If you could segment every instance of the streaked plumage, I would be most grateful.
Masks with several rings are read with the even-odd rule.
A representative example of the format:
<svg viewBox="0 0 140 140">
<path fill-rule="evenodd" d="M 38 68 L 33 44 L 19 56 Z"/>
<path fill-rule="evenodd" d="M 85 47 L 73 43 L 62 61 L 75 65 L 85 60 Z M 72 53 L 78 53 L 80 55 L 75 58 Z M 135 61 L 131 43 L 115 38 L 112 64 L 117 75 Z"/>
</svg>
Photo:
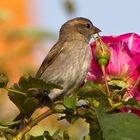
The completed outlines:
<svg viewBox="0 0 140 140">
<path fill-rule="evenodd" d="M 98 32 L 100 32 L 100 30 L 94 26 L 93 25 L 90 20 L 89 20 L 85 18 L 76 18 L 66 22 L 61 28 L 60 31 L 59 38 L 57 42 L 52 48 L 44 60 L 38 71 L 36 75 L 36 77 L 41 79 L 45 81 L 50 81 L 57 84 L 62 86 L 63 88 L 62 90 L 58 89 L 53 90 L 49 93 L 49 97 L 53 100 L 57 100 L 55 99 L 61 98 L 65 95 L 69 95 L 73 91 L 80 86 L 80 85 L 84 80 L 88 71 L 91 61 L 91 50 L 88 44 L 92 34 L 94 34 Z"/>
</svg>

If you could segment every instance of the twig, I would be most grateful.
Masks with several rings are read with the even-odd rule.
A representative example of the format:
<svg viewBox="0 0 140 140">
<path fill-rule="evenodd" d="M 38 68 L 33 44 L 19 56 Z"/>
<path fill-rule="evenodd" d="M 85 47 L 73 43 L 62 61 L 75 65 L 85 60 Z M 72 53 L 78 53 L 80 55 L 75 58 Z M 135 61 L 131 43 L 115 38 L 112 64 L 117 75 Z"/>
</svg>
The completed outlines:
<svg viewBox="0 0 140 140">
<path fill-rule="evenodd" d="M 104 66 L 101 66 L 102 71 L 104 76 L 105 84 L 108 96 L 110 97 L 111 93 L 110 95 L 109 85 L 108 87 L 107 77 L 106 73 L 105 68 Z"/>
<path fill-rule="evenodd" d="M 55 113 L 60 113 L 61 114 L 65 112 L 65 110 L 63 109 L 55 109 L 53 110 L 49 110 L 40 115 L 36 118 L 27 124 L 28 125 L 24 127 L 17 135 L 17 136 L 14 137 L 13 140 L 21 140 L 25 134 L 31 130 L 33 126 L 34 127 L 36 125 L 45 118 Z"/>
</svg>

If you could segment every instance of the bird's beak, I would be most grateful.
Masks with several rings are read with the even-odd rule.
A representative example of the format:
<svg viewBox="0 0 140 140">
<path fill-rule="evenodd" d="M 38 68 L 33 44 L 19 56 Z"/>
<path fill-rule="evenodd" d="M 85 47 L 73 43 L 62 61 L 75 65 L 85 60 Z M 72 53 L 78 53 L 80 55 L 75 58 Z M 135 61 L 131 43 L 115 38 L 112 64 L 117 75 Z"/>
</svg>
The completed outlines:
<svg viewBox="0 0 140 140">
<path fill-rule="evenodd" d="M 90 32 L 92 36 L 92 34 L 95 34 L 100 32 L 102 31 L 98 28 L 94 26 L 93 27 Z"/>
</svg>

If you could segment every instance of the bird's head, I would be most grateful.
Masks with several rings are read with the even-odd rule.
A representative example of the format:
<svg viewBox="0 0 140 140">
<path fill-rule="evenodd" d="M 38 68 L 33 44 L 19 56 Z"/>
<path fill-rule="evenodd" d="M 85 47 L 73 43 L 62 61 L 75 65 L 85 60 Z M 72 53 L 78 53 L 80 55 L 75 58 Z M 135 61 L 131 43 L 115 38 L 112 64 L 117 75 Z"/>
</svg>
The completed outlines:
<svg viewBox="0 0 140 140">
<path fill-rule="evenodd" d="M 90 20 L 85 18 L 79 17 L 77 18 L 75 18 L 70 20 L 63 24 L 60 30 L 60 38 L 66 39 L 67 38 L 72 39 L 76 39 L 76 37 L 83 37 L 89 41 L 92 35 L 97 33 L 100 32 L 101 32 L 101 30 L 94 26 Z"/>
</svg>

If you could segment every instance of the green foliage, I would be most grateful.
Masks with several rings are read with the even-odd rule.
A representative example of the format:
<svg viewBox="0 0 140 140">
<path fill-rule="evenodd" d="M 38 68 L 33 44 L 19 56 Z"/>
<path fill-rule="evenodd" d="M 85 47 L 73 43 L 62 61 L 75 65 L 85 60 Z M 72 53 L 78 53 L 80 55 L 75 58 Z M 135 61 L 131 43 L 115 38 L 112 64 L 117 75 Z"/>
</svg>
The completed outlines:
<svg viewBox="0 0 140 140">
<path fill-rule="evenodd" d="M 44 140 L 44 138 L 41 134 L 41 136 L 35 136 L 37 137 L 33 136 L 29 136 L 31 137 L 27 139 L 30 140 Z M 49 139 L 48 138 L 48 140 L 49 140 Z"/>
<path fill-rule="evenodd" d="M 101 87 L 98 85 L 93 83 L 93 81 L 87 81 L 84 86 L 77 91 L 77 94 L 82 97 L 95 98 L 101 96 L 97 94 L 104 94 L 105 93 L 104 88 L 105 87 Z"/>
<path fill-rule="evenodd" d="M 109 85 L 111 90 L 114 91 L 119 91 L 117 92 L 122 91 L 127 88 L 128 85 L 123 81 L 121 80 L 110 80 L 112 81 L 108 82 L 108 86 Z"/>
<path fill-rule="evenodd" d="M 67 131 L 64 131 L 63 136 L 63 140 L 69 140 L 70 139 L 69 135 Z"/>
<path fill-rule="evenodd" d="M 16 130 L 8 128 L 1 128 L 0 126 L 0 138 L 4 136 L 7 140 L 12 140 L 14 134 L 15 136 L 18 132 Z"/>
<path fill-rule="evenodd" d="M 13 122 L 0 122 L 0 128 L 7 128 L 9 126 L 14 125 L 19 123 L 21 121 L 17 121 Z"/>
<path fill-rule="evenodd" d="M 43 135 L 44 135 L 44 137 L 48 140 L 58 140 L 56 139 L 61 138 L 59 134 L 60 130 L 58 130 L 52 135 L 47 131 L 45 131 Z"/>
<path fill-rule="evenodd" d="M 56 88 L 61 89 L 63 88 L 50 82 L 47 83 L 39 79 L 34 78 L 28 75 L 27 77 L 27 75 L 20 78 L 18 84 L 14 84 L 13 87 L 10 88 L 8 94 L 11 101 L 17 106 L 20 111 L 20 113 L 24 116 L 22 117 L 26 116 L 27 118 L 31 116 L 31 115 L 39 106 L 42 102 L 44 103 L 45 102 L 41 100 L 43 99 L 42 98 L 50 103 L 49 97 L 48 97 L 47 93 L 49 93 L 49 90 Z M 43 95 L 44 93 L 44 97 Z M 47 106 L 47 103 L 46 104 Z"/>
<path fill-rule="evenodd" d="M 63 103 L 66 108 L 73 109 L 73 111 L 76 107 L 77 97 L 75 95 L 71 97 L 65 96 L 64 98 L 64 102 Z"/>
<path fill-rule="evenodd" d="M 107 107 L 109 104 L 108 99 L 105 93 L 105 88 L 103 86 L 99 85 L 93 83 L 93 81 L 88 81 L 84 86 L 77 91 L 77 95 L 81 98 L 85 98 L 87 100 L 91 103 L 92 106 L 93 104 L 93 102 L 96 101 L 100 103 L 101 104 L 103 105 L 101 106 Z"/>
<path fill-rule="evenodd" d="M 28 140 L 69 140 L 69 136 L 67 132 L 65 131 L 63 132 L 63 136 L 60 136 L 59 132 L 60 134 L 60 130 L 57 130 L 52 136 L 48 131 L 44 131 L 43 135 L 37 136 L 27 135 L 25 139 Z"/>
<path fill-rule="evenodd" d="M 103 132 L 103 137 L 104 135 L 105 140 L 139 140 L 140 138 L 139 132 L 140 128 L 140 118 L 137 116 L 131 113 L 120 113 L 106 114 L 101 106 L 97 109 L 97 115 L 99 123 Z"/>
<path fill-rule="evenodd" d="M 115 113 L 116 109 L 117 111 L 124 107 L 131 107 L 139 109 L 140 105 L 135 99 L 130 99 L 124 102 L 121 98 L 117 98 L 123 95 L 114 94 L 110 97 L 107 96 L 105 87 L 102 85 L 96 84 L 91 81 L 89 81 L 82 87 L 73 93 L 73 96 L 65 96 L 63 101 L 59 101 L 53 102 L 49 99 L 48 94 L 53 88 L 62 89 L 62 87 L 58 85 L 54 84 L 50 82 L 47 83 L 39 79 L 33 77 L 29 75 L 25 75 L 19 79 L 19 83 L 15 84 L 10 88 L 5 88 L 9 91 L 8 94 L 10 99 L 18 108 L 20 112 L 20 117 L 22 118 L 17 117 L 14 121 L 10 122 L 0 123 L 0 136 L 4 136 L 8 140 L 12 140 L 14 136 L 20 133 L 19 128 L 24 128 L 29 129 L 30 123 L 33 124 L 33 121 L 36 124 L 44 118 L 45 118 L 43 113 L 37 118 L 35 120 L 31 120 L 31 116 L 34 112 L 41 104 L 48 105 L 51 103 L 50 114 L 46 115 L 46 117 L 52 114 L 57 113 L 64 114 L 59 120 L 66 119 L 69 123 L 73 124 L 77 119 L 82 118 L 89 124 L 89 134 L 82 139 L 85 140 L 122 140 L 131 139 L 136 140 L 140 139 L 139 133 L 140 127 L 140 118 L 133 114 L 129 113 Z M 24 135 L 23 140 L 67 140 L 71 139 L 67 131 L 62 132 L 61 134 L 59 129 L 54 134 L 50 134 L 47 130 L 41 136 Z M 6 86 L 8 81 L 6 76 L 1 74 L 0 79 L 2 87 Z M 31 129 L 34 126 L 34 125 L 31 125 Z M 12 127 L 14 126 L 21 126 L 19 127 Z M 83 103 L 80 102 L 82 99 Z M 12 128 L 18 129 L 16 130 Z"/>
<path fill-rule="evenodd" d="M 140 109 L 140 104 L 136 99 L 132 98 L 131 97 L 128 101 L 124 102 L 123 103 L 124 106 L 127 106 L 135 108 Z"/>
<path fill-rule="evenodd" d="M 0 88 L 2 88 L 6 86 L 8 82 L 8 79 L 6 75 L 4 74 L 0 74 Z"/>
<path fill-rule="evenodd" d="M 62 87 L 57 85 L 50 82 L 47 83 L 40 79 L 35 78 L 30 76 L 31 75 L 26 75 L 24 76 L 19 79 L 19 83 L 17 84 L 19 84 L 19 88 L 23 91 L 25 91 L 31 88 L 38 88 L 50 90 L 55 88 L 60 89 L 62 89 Z"/>
</svg>

